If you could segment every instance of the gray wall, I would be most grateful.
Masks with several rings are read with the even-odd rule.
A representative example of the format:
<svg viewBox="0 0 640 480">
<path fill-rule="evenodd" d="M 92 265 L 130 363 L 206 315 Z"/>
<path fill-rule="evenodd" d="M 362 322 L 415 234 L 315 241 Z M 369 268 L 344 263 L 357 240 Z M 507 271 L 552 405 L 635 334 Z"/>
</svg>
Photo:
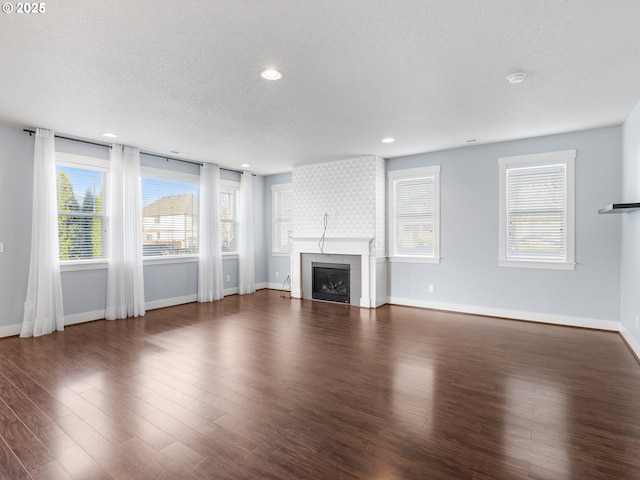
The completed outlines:
<svg viewBox="0 0 640 480">
<path fill-rule="evenodd" d="M 22 322 L 28 277 L 28 268 L 30 252 L 32 193 L 33 171 L 33 152 L 34 138 L 23 132 L 21 128 L 0 123 L 0 242 L 4 242 L 4 253 L 0 253 L 0 334 L 3 327 L 17 324 Z"/>
<path fill-rule="evenodd" d="M 640 210 L 619 214 L 622 225 L 621 270 L 621 321 L 626 330 L 632 334 L 636 341 L 640 343 L 640 329 L 636 323 L 640 313 Z M 640 202 L 640 102 L 623 125 L 623 177 L 621 197 L 613 197 L 608 203 L 625 202 L 635 203 Z"/>
<path fill-rule="evenodd" d="M 291 261 L 290 256 L 272 255 L 272 197 L 271 186 L 274 185 L 292 183 L 292 172 L 286 173 L 278 174 L 265 177 L 263 209 L 264 213 L 263 221 L 264 227 L 265 254 L 267 257 L 267 280 L 272 287 L 282 288 L 283 283 L 290 271 Z"/>
<path fill-rule="evenodd" d="M 387 164 L 388 171 L 430 165 L 441 165 L 441 264 L 391 263 L 389 271 L 389 295 L 394 298 L 458 305 L 617 321 L 619 317 L 620 267 L 620 218 L 598 215 L 598 209 L 616 200 L 619 196 L 621 172 L 621 127 L 606 128 L 390 159 Z M 574 271 L 498 267 L 498 219 L 499 195 L 498 157 L 502 157 L 564 150 L 576 149 L 576 266 Z M 428 293 L 428 285 L 434 285 L 434 293 Z"/>
</svg>

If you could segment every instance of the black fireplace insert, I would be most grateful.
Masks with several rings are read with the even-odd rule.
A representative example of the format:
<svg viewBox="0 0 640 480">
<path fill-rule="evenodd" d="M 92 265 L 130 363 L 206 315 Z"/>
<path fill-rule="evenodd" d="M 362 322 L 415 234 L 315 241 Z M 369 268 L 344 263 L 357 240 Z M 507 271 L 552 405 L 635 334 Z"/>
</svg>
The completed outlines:
<svg viewBox="0 0 640 480">
<path fill-rule="evenodd" d="M 317 299 L 345 303 L 350 303 L 350 264 L 340 264 L 316 262 L 312 262 L 312 298 Z"/>
</svg>

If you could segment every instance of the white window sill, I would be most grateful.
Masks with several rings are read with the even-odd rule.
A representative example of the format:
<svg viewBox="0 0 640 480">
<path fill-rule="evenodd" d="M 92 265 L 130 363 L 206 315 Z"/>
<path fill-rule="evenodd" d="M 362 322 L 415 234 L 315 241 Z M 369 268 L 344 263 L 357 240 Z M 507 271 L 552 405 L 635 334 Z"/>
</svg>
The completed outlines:
<svg viewBox="0 0 640 480">
<path fill-rule="evenodd" d="M 276 251 L 272 251 L 272 256 L 277 257 L 289 257 L 291 256 L 291 252 Z"/>
<path fill-rule="evenodd" d="M 98 260 L 66 260 L 60 262 L 60 271 L 63 272 L 77 271 L 90 270 L 99 270 L 108 268 L 108 259 L 100 259 Z"/>
<path fill-rule="evenodd" d="M 389 256 L 389 262 L 398 263 L 417 263 L 436 264 L 440 264 L 440 257 L 434 257 L 432 258 L 428 257 L 406 256 Z"/>
<path fill-rule="evenodd" d="M 575 270 L 575 263 L 559 262 L 537 261 L 521 261 L 503 260 L 499 260 L 499 267 L 520 268 L 547 269 L 560 270 Z"/>
<path fill-rule="evenodd" d="M 226 253 L 222 253 L 223 260 L 232 259 L 239 259 L 239 253 L 237 252 L 224 252 Z"/>
<path fill-rule="evenodd" d="M 198 258 L 199 258 L 197 254 L 192 254 L 188 255 L 184 255 L 162 256 L 151 256 L 143 257 L 143 265 L 159 265 L 177 263 L 187 263 L 198 262 Z"/>
</svg>

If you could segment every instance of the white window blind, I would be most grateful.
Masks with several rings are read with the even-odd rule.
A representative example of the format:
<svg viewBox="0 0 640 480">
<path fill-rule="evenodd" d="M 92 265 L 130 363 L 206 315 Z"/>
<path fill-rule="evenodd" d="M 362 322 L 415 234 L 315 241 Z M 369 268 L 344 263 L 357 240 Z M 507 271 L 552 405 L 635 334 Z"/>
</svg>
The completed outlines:
<svg viewBox="0 0 640 480">
<path fill-rule="evenodd" d="M 221 248 L 223 253 L 233 253 L 238 252 L 239 245 L 238 242 L 238 206 L 239 186 L 223 183 L 222 182 L 220 190 L 220 210 L 221 232 Z"/>
<path fill-rule="evenodd" d="M 575 150 L 563 151 L 499 158 L 500 180 L 500 211 L 499 266 L 514 267 L 562 269 L 574 269 L 575 261 L 574 190 Z"/>
<path fill-rule="evenodd" d="M 293 191 L 289 188 L 274 188 L 272 192 L 273 227 L 273 252 L 291 252 L 292 248 L 293 212 Z"/>
<path fill-rule="evenodd" d="M 58 164 L 56 170 L 58 219 L 59 253 L 61 261 L 76 260 L 102 259 L 107 257 L 107 220 L 105 212 L 106 204 L 105 192 L 106 182 L 106 173 L 105 169 L 80 167 Z"/>
<path fill-rule="evenodd" d="M 390 214 L 392 230 L 391 235 L 392 257 L 411 257 L 419 259 L 439 259 L 439 167 L 427 167 L 427 168 L 390 172 L 391 204 L 391 210 Z"/>
<path fill-rule="evenodd" d="M 142 244 L 144 256 L 172 256 L 198 253 L 198 183 L 176 181 L 148 176 L 143 176 L 141 185 L 142 199 Z"/>
<path fill-rule="evenodd" d="M 566 165 L 560 164 L 528 167 L 517 167 L 507 168 L 507 259 L 525 260 L 566 261 L 567 256 L 566 199 Z"/>
</svg>

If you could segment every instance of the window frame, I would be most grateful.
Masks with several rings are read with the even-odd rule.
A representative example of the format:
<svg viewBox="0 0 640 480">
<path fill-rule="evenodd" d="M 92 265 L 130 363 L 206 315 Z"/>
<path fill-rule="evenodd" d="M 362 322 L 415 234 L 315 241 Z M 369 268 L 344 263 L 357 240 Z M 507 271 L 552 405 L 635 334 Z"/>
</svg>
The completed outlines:
<svg viewBox="0 0 640 480">
<path fill-rule="evenodd" d="M 575 270 L 575 165 L 576 149 L 560 151 L 498 158 L 499 169 L 499 266 L 504 267 Z M 511 168 L 520 168 L 557 165 L 565 164 L 565 250 L 566 254 L 564 260 L 509 259 L 507 255 L 507 240 L 508 234 L 507 213 L 507 170 Z"/>
<path fill-rule="evenodd" d="M 222 187 L 233 189 L 236 201 L 234 212 L 234 217 L 232 220 L 234 228 L 234 232 L 239 233 L 239 221 L 238 217 L 240 198 L 240 182 L 231 180 L 220 179 L 220 189 L 219 196 L 222 192 Z M 221 237 L 220 242 L 221 253 L 224 258 L 239 258 L 239 238 L 236 238 L 236 250 L 227 252 L 222 251 L 222 239 Z M 222 221 L 223 223 L 222 215 L 220 215 L 220 236 L 222 233 Z"/>
<path fill-rule="evenodd" d="M 278 247 L 276 239 L 276 234 L 278 222 L 282 218 L 277 216 L 276 208 L 277 200 L 277 196 L 285 192 L 289 192 L 293 194 L 293 183 L 287 183 L 285 184 L 275 184 L 271 186 L 272 194 L 272 224 L 271 222 L 272 230 L 272 256 L 290 256 L 292 252 L 292 247 L 287 249 L 279 248 Z M 291 222 L 293 225 L 293 215 L 291 218 Z"/>
<path fill-rule="evenodd" d="M 163 169 L 149 166 L 141 165 L 140 170 L 140 194 L 142 198 L 142 179 L 147 178 L 161 180 L 195 184 L 198 189 L 198 195 L 199 197 L 200 179 L 200 175 Z M 143 256 L 143 265 L 152 265 L 172 263 L 182 263 L 197 262 L 199 258 L 199 252 L 193 254 L 171 255 L 163 255 Z M 144 243 L 144 235 L 142 234 L 143 222 L 142 210 L 144 208 L 141 203 L 140 219 L 141 223 L 140 227 L 142 240 Z M 198 250 L 199 248 L 199 231 L 198 233 Z"/>
<path fill-rule="evenodd" d="M 399 170 L 388 171 L 388 228 L 389 262 L 396 262 L 423 263 L 439 264 L 441 259 L 440 255 L 441 247 L 440 214 L 440 189 L 441 165 L 434 165 L 432 166 Z M 419 179 L 425 177 L 433 177 L 433 200 L 434 210 L 433 214 L 434 222 L 434 251 L 433 256 L 400 254 L 396 252 L 396 222 L 395 201 L 396 181 L 400 180 Z"/>
<path fill-rule="evenodd" d="M 56 181 L 56 192 L 57 192 L 57 166 L 99 171 L 103 173 L 103 187 L 105 194 L 105 209 L 103 217 L 106 225 L 106 230 L 105 234 L 108 239 L 108 231 L 110 223 L 110 219 L 107 210 L 107 189 L 109 178 L 109 161 L 101 158 L 80 154 L 75 154 L 59 151 L 55 151 Z M 72 271 L 102 269 L 107 269 L 109 258 L 109 249 L 108 242 L 106 239 L 103 246 L 106 251 L 105 256 L 100 258 L 63 260 L 59 259 L 60 272 Z M 59 212 L 56 193 L 56 220 L 58 218 Z"/>
</svg>

